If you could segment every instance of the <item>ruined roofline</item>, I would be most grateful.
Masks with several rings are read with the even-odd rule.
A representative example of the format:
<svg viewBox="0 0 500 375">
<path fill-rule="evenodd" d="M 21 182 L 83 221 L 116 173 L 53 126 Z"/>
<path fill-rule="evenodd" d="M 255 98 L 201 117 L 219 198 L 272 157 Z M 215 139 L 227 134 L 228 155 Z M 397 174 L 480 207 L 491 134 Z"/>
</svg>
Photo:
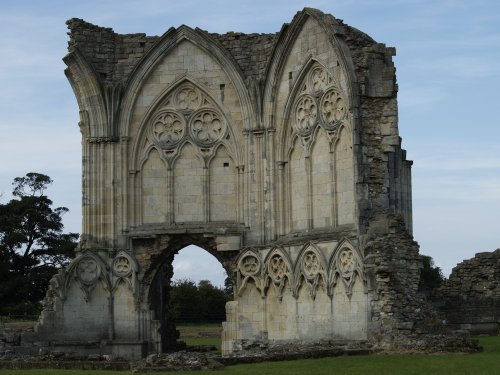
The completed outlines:
<svg viewBox="0 0 500 375">
<path fill-rule="evenodd" d="M 97 73 L 103 82 L 115 84 L 123 84 L 128 80 L 132 72 L 139 62 L 147 53 L 152 48 L 167 35 L 183 28 L 187 28 L 210 38 L 228 52 L 238 65 L 246 78 L 260 79 L 264 77 L 281 36 L 285 35 L 288 29 L 312 16 L 334 35 L 343 39 L 350 49 L 354 50 L 371 46 L 377 43 L 366 34 L 346 24 L 333 16 L 311 8 L 305 8 L 296 14 L 290 23 L 283 24 L 281 30 L 275 33 L 245 33 L 234 31 L 229 31 L 225 33 L 213 33 L 198 28 L 192 29 L 188 26 L 182 25 L 177 28 L 171 27 L 161 36 L 149 36 L 144 33 L 122 34 L 116 33 L 112 28 L 99 26 L 78 18 L 73 18 L 67 21 L 69 32 L 68 52 L 79 50 Z"/>
</svg>

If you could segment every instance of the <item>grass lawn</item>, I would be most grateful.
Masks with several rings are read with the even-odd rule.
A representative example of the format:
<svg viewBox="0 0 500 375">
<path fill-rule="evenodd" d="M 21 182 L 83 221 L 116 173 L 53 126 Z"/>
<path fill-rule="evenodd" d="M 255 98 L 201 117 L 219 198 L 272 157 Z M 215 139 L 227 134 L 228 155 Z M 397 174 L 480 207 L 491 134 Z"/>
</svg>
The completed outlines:
<svg viewBox="0 0 500 375">
<path fill-rule="evenodd" d="M 221 324 L 213 323 L 215 324 L 200 323 L 202 324 L 179 324 L 175 327 L 180 331 L 180 340 L 184 341 L 187 345 L 192 346 L 202 345 L 207 346 L 214 346 L 218 349 L 219 353 L 221 349 L 221 334 L 222 328 Z"/>
<path fill-rule="evenodd" d="M 484 347 L 484 352 L 475 354 L 427 355 L 379 355 L 326 358 L 319 359 L 261 363 L 244 365 L 227 366 L 223 371 L 211 371 L 204 374 L 218 375 L 259 374 L 259 375 L 276 374 L 296 375 L 300 374 L 329 375 L 349 375 L 368 374 L 373 375 L 398 374 L 409 375 L 418 374 L 431 375 L 435 374 L 444 375 L 450 374 L 491 375 L 500 374 L 500 336 L 480 338 L 480 342 Z M 58 375 L 123 375 L 125 372 L 103 371 L 75 371 L 53 370 L 36 370 L 22 371 L 0 370 L 0 375 L 47 375 L 51 374 Z M 195 372 L 179 372 L 178 374 L 195 374 Z"/>
</svg>

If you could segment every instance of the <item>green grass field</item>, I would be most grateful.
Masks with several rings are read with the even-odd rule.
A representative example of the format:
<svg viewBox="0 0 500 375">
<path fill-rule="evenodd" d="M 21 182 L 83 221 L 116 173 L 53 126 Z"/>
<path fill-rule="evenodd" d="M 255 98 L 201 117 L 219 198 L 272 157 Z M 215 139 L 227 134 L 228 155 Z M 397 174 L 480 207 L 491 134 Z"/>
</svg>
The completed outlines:
<svg viewBox="0 0 500 375">
<path fill-rule="evenodd" d="M 300 374 L 329 375 L 356 375 L 360 374 L 381 375 L 389 375 L 396 374 L 411 375 L 418 374 L 431 375 L 435 374 L 444 375 L 452 374 L 489 375 L 500 374 L 500 336 L 494 337 L 480 337 L 480 343 L 485 348 L 483 352 L 475 354 L 421 355 L 379 355 L 326 358 L 321 359 L 274 362 L 229 366 L 222 371 L 211 371 L 205 373 L 210 375 L 267 374 L 277 374 L 296 375 Z M 124 374 L 124 372 L 106 371 L 77 371 L 55 370 L 28 370 L 22 371 L 0 370 L 0 375 L 115 375 Z M 185 329 L 179 327 L 181 332 L 190 332 L 191 336 L 196 328 L 192 326 Z M 179 372 L 175 374 L 194 374 L 194 372 Z M 212 328 L 205 331 L 214 332 Z M 206 339 L 214 339 L 210 337 Z"/>
<path fill-rule="evenodd" d="M 214 346 L 218 349 L 219 353 L 221 349 L 221 333 L 222 329 L 221 324 L 213 323 L 215 324 L 209 324 L 204 323 L 200 324 L 181 324 L 177 325 L 177 329 L 179 330 L 180 334 L 180 340 L 184 341 L 188 346 L 195 346 L 199 345 L 210 346 Z"/>
</svg>

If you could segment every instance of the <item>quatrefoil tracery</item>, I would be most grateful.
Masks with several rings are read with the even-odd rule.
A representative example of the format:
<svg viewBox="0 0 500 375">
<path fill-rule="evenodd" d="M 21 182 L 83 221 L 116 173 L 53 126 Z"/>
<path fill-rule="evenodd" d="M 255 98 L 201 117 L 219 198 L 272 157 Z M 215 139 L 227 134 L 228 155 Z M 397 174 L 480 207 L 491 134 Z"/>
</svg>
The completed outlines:
<svg viewBox="0 0 500 375">
<path fill-rule="evenodd" d="M 150 140 L 159 148 L 165 150 L 171 150 L 175 148 L 185 139 L 189 139 L 201 147 L 211 147 L 224 139 L 228 131 L 228 127 L 225 118 L 212 101 L 207 96 L 194 86 L 190 84 L 185 84 L 178 88 L 164 100 L 160 106 L 160 109 L 151 119 L 148 126 L 148 132 Z"/>
<path fill-rule="evenodd" d="M 329 132 L 335 132 L 343 122 L 347 116 L 347 104 L 342 93 L 334 85 L 333 80 L 324 67 L 316 66 L 310 72 L 307 77 L 306 82 L 296 100 L 292 110 L 293 130 L 300 136 L 304 138 L 309 137 L 318 124 Z"/>
</svg>

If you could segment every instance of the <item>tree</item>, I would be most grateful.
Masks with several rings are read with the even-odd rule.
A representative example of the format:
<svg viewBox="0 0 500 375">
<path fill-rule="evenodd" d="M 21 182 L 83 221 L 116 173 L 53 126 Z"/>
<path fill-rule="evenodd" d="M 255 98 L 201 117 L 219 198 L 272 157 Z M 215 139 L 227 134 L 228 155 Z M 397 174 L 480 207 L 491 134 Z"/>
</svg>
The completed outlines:
<svg viewBox="0 0 500 375">
<path fill-rule="evenodd" d="M 432 257 L 424 255 L 421 255 L 422 266 L 420 270 L 420 274 L 419 291 L 428 294 L 441 285 L 444 279 L 441 269 L 434 264 Z"/>
<path fill-rule="evenodd" d="M 13 199 L 5 204 L 0 204 L 0 302 L 0 314 L 37 314 L 41 307 L 40 303 L 46 291 L 50 278 L 56 273 L 58 268 L 66 265 L 72 257 L 79 235 L 74 233 L 63 233 L 62 216 L 69 210 L 64 207 L 52 208 L 52 201 L 43 193 L 53 181 L 50 177 L 42 174 L 32 172 L 23 177 L 18 177 L 14 179 Z"/>
<path fill-rule="evenodd" d="M 213 286 L 209 280 L 202 280 L 197 284 L 193 281 L 188 279 L 184 279 L 172 283 L 170 287 L 169 302 L 169 306 L 172 318 L 177 322 L 221 322 L 225 320 L 225 306 L 226 302 L 232 299 L 232 295 L 228 296 L 223 289 Z"/>
</svg>

